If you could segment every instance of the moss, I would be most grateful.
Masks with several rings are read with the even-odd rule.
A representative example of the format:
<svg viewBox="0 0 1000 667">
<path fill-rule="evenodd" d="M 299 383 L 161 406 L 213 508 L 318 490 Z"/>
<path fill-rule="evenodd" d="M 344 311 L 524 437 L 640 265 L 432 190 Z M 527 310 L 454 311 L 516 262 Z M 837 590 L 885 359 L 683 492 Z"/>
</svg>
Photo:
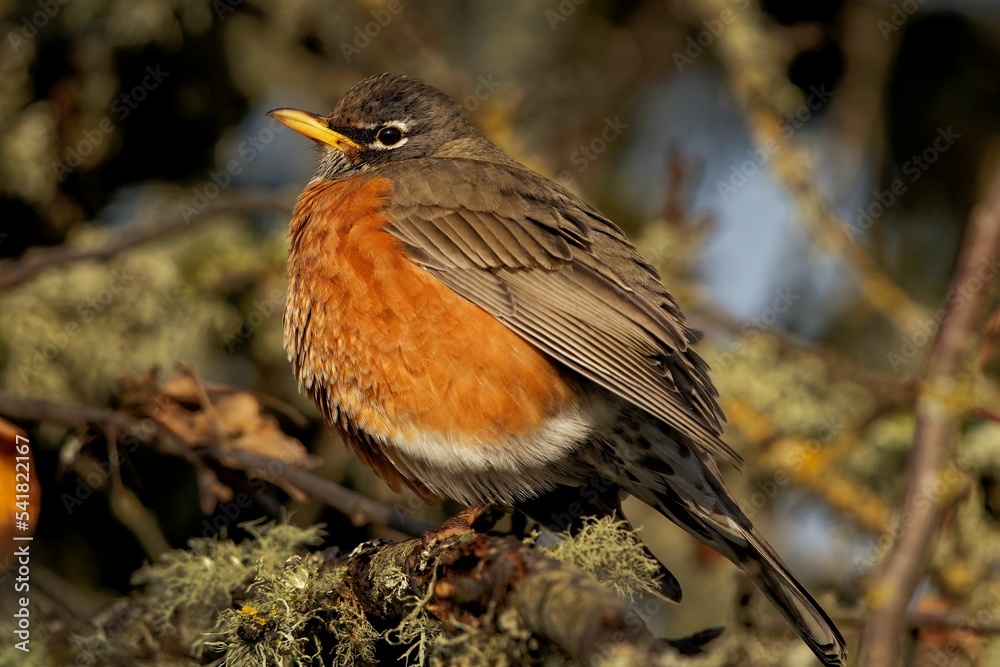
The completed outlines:
<svg viewBox="0 0 1000 667">
<path fill-rule="evenodd" d="M 229 338 L 239 333 L 246 317 L 254 310 L 253 301 L 267 301 L 272 293 L 283 291 L 283 260 L 275 259 L 276 251 L 284 252 L 281 236 L 262 238 L 245 219 L 234 215 L 191 231 L 137 247 L 106 263 L 80 262 L 48 270 L 15 289 L 0 294 L 0 311 L 18 313 L 18 318 L 0 318 L 0 381 L 10 391 L 70 402 L 106 404 L 110 401 L 118 374 L 144 372 L 155 365 L 170 369 L 181 358 L 210 376 L 224 376 L 228 360 L 219 356 Z M 146 193 L 137 227 L 165 211 L 175 211 L 184 194 L 164 188 Z M 271 276 L 262 294 L 249 295 L 247 304 L 235 306 L 228 299 L 235 276 L 263 274 Z M 117 231 L 95 228 L 75 229 L 66 247 L 91 248 L 107 242 Z M 255 331 L 271 337 L 281 329 L 281 304 L 277 302 Z M 268 350 L 254 348 L 265 360 L 277 362 L 283 357 L 280 345 Z"/>
<path fill-rule="evenodd" d="M 658 590 L 657 577 L 661 565 L 647 555 L 637 534 L 623 521 L 608 517 L 586 519 L 583 528 L 575 535 L 564 535 L 565 539 L 553 546 L 543 550 L 547 555 L 559 561 L 580 567 L 627 599 L 634 601 L 644 593 L 654 593 Z"/>
<path fill-rule="evenodd" d="M 261 561 L 254 580 L 247 589 L 245 602 L 237 609 L 227 609 L 219 616 L 215 636 L 219 639 L 206 644 L 225 653 L 227 666 L 239 667 L 272 664 L 289 666 L 311 664 L 321 651 L 322 646 L 315 633 L 323 628 L 321 623 L 327 603 L 327 594 L 341 584 L 342 572 L 336 569 L 321 571 L 319 558 L 293 556 L 278 568 Z"/>
<path fill-rule="evenodd" d="M 408 575 L 400 568 L 395 566 L 386 566 L 381 573 L 381 581 L 380 585 L 385 589 L 391 592 L 399 599 L 403 599 L 408 595 L 413 595 L 410 591 L 410 583 Z"/>
<path fill-rule="evenodd" d="M 339 598 L 333 609 L 333 618 L 328 627 L 337 640 L 335 648 L 335 664 L 350 667 L 372 663 L 375 658 L 375 647 L 381 635 L 369 621 L 353 595 L 346 595 Z"/>
<path fill-rule="evenodd" d="M 381 635 L 370 623 L 349 587 L 343 586 L 344 568 L 325 565 L 320 555 L 282 557 L 306 543 L 304 539 L 311 537 L 308 530 L 279 531 L 274 527 L 263 533 L 257 541 L 263 554 L 240 607 L 222 611 L 208 646 L 223 653 L 226 665 L 237 667 L 270 664 L 288 666 L 311 665 L 322 655 L 333 652 L 334 664 L 349 667 L 374 663 L 376 645 Z M 278 558 L 268 558 L 266 553 L 269 549 Z"/>
<path fill-rule="evenodd" d="M 746 334 L 729 341 L 709 340 L 704 346 L 703 355 L 712 367 L 715 384 L 727 402 L 744 401 L 757 412 L 766 415 L 777 429 L 784 433 L 825 441 L 843 430 L 863 415 L 873 401 L 872 393 L 857 383 L 833 379 L 822 357 L 805 351 L 783 348 L 777 339 L 765 332 L 768 326 L 761 324 L 757 327 L 747 327 Z"/>
<path fill-rule="evenodd" d="M 409 584 L 404 574 L 399 571 L 398 583 L 392 589 L 412 604 L 408 615 L 385 637 L 390 644 L 407 647 L 403 657 L 407 666 L 423 667 L 430 664 L 443 664 L 467 667 L 547 665 L 554 667 L 571 664 L 569 657 L 556 646 L 538 639 L 525 629 L 515 611 L 487 612 L 473 625 L 451 617 L 446 624 L 428 615 L 425 609 L 434 588 L 433 580 L 422 599 L 409 592 Z M 581 568 L 632 601 L 643 594 L 657 590 L 656 577 L 661 566 L 646 555 L 636 534 L 622 521 L 611 518 L 589 519 L 578 533 L 543 551 L 549 557 Z"/>
<path fill-rule="evenodd" d="M 209 625 L 219 612 L 232 606 L 232 593 L 256 574 L 258 579 L 281 566 L 291 554 L 306 546 L 319 544 L 322 540 L 322 530 L 318 527 L 303 529 L 291 525 L 250 523 L 240 525 L 254 537 L 238 545 L 227 539 L 199 538 L 188 541 L 189 550 L 174 550 L 163 555 L 157 563 L 146 565 L 132 576 L 132 584 L 145 586 L 148 607 L 154 612 L 153 625 L 158 630 L 164 629 L 178 610 L 184 610 L 187 620 L 192 623 Z"/>
<path fill-rule="evenodd" d="M 385 639 L 390 645 L 409 646 L 400 658 L 407 667 L 413 666 L 424 667 L 432 652 L 435 641 L 443 631 L 443 624 L 426 613 L 426 606 L 433 596 L 436 577 L 432 578 L 422 599 L 410 593 L 399 596 L 403 599 L 410 598 L 412 606 L 409 612 L 396 627 L 386 633 Z M 397 590 L 402 592 L 401 584 Z"/>
<path fill-rule="evenodd" d="M 249 667 L 263 664 L 293 667 L 326 663 L 354 667 L 376 663 L 380 652 L 394 652 L 407 667 L 447 664 L 466 667 L 546 665 L 552 667 L 571 664 L 568 656 L 556 646 L 527 632 L 515 611 L 489 608 L 473 617 L 457 610 L 444 621 L 428 611 L 437 579 L 433 576 L 426 590 L 415 591 L 407 574 L 397 567 L 384 568 L 377 586 L 386 598 L 398 601 L 394 608 L 406 610 L 396 627 L 384 632 L 373 626 L 345 578 L 345 566 L 320 554 L 301 554 L 304 547 L 320 543 L 321 530 L 273 524 L 250 524 L 243 527 L 254 536 L 238 545 L 227 539 L 194 539 L 185 551 L 173 551 L 136 573 L 133 582 L 146 588 L 133 602 L 120 602 L 128 632 L 111 642 L 103 628 L 75 637 L 72 645 L 94 664 L 123 665 L 189 664 L 221 661 L 231 667 Z M 629 599 L 654 589 L 659 565 L 645 556 L 637 536 L 621 520 L 589 520 L 578 534 L 545 551 L 548 556 L 581 567 Z M 161 655 L 163 644 L 181 647 L 180 657 Z M 435 573 L 441 565 L 424 553 L 423 567 Z"/>
<path fill-rule="evenodd" d="M 495 620 L 495 627 L 477 627 L 456 623 L 457 632 L 439 635 L 434 642 L 435 656 L 441 659 L 446 664 L 461 667 L 513 667 L 535 664 L 538 658 L 539 642 L 523 627 L 519 615 L 510 609 L 499 614 Z M 545 665 L 553 665 L 552 661 L 545 660 Z"/>
<path fill-rule="evenodd" d="M 158 562 L 145 566 L 133 575 L 133 584 L 145 586 L 145 590 L 130 600 L 121 600 L 110 607 L 84 632 L 78 632 L 69 638 L 69 643 L 80 664 L 109 665 L 199 665 L 206 643 L 206 633 L 219 624 L 230 623 L 233 628 L 276 624 L 277 598 L 296 599 L 292 593 L 310 580 L 305 574 L 303 562 L 314 563 L 314 558 L 303 559 L 295 554 L 307 546 L 316 545 L 323 541 L 320 527 L 305 529 L 283 524 L 248 523 L 241 526 L 253 537 L 237 545 L 226 539 L 194 539 L 189 542 L 189 549 L 171 551 L 163 555 Z M 254 607 L 243 605 L 239 611 L 233 609 L 233 596 L 244 590 L 254 595 L 255 587 L 266 593 L 263 597 L 271 603 L 253 613 Z M 315 578 L 314 589 L 325 591 L 334 589 L 341 579 L 339 573 L 331 571 Z M 161 647 L 165 644 L 182 649 L 180 655 L 163 655 Z"/>
<path fill-rule="evenodd" d="M 0 632 L 5 640 L 0 646 L 0 665 L 17 665 L 21 667 L 54 667 L 58 663 L 49 653 L 37 630 L 32 630 L 32 638 L 29 645 L 31 651 L 25 652 L 15 647 L 14 631 L 15 627 L 7 622 L 0 626 Z"/>
<path fill-rule="evenodd" d="M 515 667 L 544 664 L 548 667 L 557 667 L 570 664 L 568 657 L 553 645 L 541 642 L 524 627 L 518 614 L 512 610 L 505 610 L 497 614 L 489 611 L 471 625 L 454 616 L 444 623 L 427 614 L 425 607 L 432 597 L 428 595 L 421 599 L 413 598 L 414 605 L 409 614 L 386 636 L 390 644 L 407 647 L 402 657 L 408 667 L 424 667 L 428 665 L 451 665 L 457 667 Z M 431 583 L 429 590 L 435 588 Z"/>
<path fill-rule="evenodd" d="M 191 665 L 197 664 L 191 660 L 160 660 L 158 643 L 153 639 L 154 633 L 145 620 L 148 615 L 144 607 L 131 605 L 128 600 L 121 600 L 112 607 L 112 613 L 94 621 L 88 632 L 78 632 L 69 638 L 69 643 L 76 665 L 132 665 L 137 663 L 139 657 L 152 657 L 156 664 Z"/>
<path fill-rule="evenodd" d="M 427 613 L 426 608 L 433 596 L 436 581 L 433 577 L 424 596 L 418 597 L 409 591 L 409 583 L 404 581 L 395 590 L 412 605 L 408 613 L 397 626 L 386 634 L 386 640 L 390 644 L 406 648 L 401 658 L 408 667 L 421 667 L 444 664 L 459 667 L 510 667 L 540 664 L 540 643 L 523 626 L 517 613 L 509 609 L 496 615 L 491 609 L 471 624 L 453 616 L 445 623 Z M 429 563 L 429 567 L 436 567 L 435 563 Z"/>
</svg>

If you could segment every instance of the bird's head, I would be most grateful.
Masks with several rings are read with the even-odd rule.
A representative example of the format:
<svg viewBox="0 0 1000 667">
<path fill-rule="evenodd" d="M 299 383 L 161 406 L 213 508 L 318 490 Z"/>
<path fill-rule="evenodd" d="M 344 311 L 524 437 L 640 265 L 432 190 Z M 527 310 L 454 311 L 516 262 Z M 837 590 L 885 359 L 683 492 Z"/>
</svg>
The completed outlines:
<svg viewBox="0 0 1000 667">
<path fill-rule="evenodd" d="M 285 108 L 272 110 L 267 114 L 294 130 L 316 141 L 320 145 L 321 157 L 314 179 L 339 179 L 393 161 L 426 157 L 445 152 L 453 156 L 493 147 L 468 120 L 463 112 L 446 94 L 416 78 L 388 73 L 363 80 L 348 91 L 326 117 L 300 110 Z"/>
</svg>

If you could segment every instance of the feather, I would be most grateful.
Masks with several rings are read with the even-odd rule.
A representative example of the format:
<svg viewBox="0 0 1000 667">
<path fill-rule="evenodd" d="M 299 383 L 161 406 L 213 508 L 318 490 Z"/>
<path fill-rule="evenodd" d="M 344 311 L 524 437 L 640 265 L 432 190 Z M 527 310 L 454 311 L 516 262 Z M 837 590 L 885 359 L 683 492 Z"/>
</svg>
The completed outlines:
<svg viewBox="0 0 1000 667">
<path fill-rule="evenodd" d="M 654 268 L 644 260 L 618 227 L 567 190 L 512 162 L 494 163 L 453 158 L 421 158 L 419 168 L 412 164 L 382 166 L 383 174 L 398 185 L 390 203 L 391 232 L 401 240 L 411 259 L 463 297 L 487 311 L 558 362 L 682 432 L 704 450 L 739 464 L 740 458 L 720 439 L 724 418 L 704 362 L 689 346 L 699 335 L 687 327 L 677 303 L 662 284 Z"/>
</svg>

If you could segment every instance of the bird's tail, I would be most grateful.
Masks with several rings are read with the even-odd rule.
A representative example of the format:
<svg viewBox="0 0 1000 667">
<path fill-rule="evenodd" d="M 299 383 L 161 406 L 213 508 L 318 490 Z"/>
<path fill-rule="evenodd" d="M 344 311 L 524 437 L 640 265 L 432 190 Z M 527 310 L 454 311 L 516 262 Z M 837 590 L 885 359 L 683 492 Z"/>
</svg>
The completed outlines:
<svg viewBox="0 0 1000 667">
<path fill-rule="evenodd" d="M 828 615 L 799 581 L 795 578 L 775 551 L 759 533 L 709 470 L 705 470 L 708 484 L 715 497 L 714 504 L 696 502 L 698 492 L 692 497 L 678 491 L 675 480 L 662 480 L 668 482 L 665 489 L 654 492 L 655 500 L 651 505 L 690 533 L 727 557 L 748 574 L 759 588 L 789 622 L 825 666 L 846 666 L 847 648 L 842 635 Z M 701 484 L 699 491 L 706 491 Z"/>
<path fill-rule="evenodd" d="M 753 528 L 746 534 L 748 545 L 737 564 L 749 575 L 764 594 L 777 608 L 824 665 L 837 666 L 845 665 L 847 660 L 847 649 L 843 636 L 828 615 L 805 588 L 792 574 L 770 546 Z"/>
</svg>

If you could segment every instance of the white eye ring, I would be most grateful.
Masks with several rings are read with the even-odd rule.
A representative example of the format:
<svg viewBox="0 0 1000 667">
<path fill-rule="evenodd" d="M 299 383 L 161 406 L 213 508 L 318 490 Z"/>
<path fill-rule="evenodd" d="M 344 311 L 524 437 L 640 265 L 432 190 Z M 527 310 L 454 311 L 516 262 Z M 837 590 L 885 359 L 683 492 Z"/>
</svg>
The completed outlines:
<svg viewBox="0 0 1000 667">
<path fill-rule="evenodd" d="M 406 142 L 405 132 L 399 127 L 392 125 L 388 125 L 379 129 L 376 134 L 376 141 L 383 146 L 389 148 L 394 148 L 400 146 Z"/>
</svg>

